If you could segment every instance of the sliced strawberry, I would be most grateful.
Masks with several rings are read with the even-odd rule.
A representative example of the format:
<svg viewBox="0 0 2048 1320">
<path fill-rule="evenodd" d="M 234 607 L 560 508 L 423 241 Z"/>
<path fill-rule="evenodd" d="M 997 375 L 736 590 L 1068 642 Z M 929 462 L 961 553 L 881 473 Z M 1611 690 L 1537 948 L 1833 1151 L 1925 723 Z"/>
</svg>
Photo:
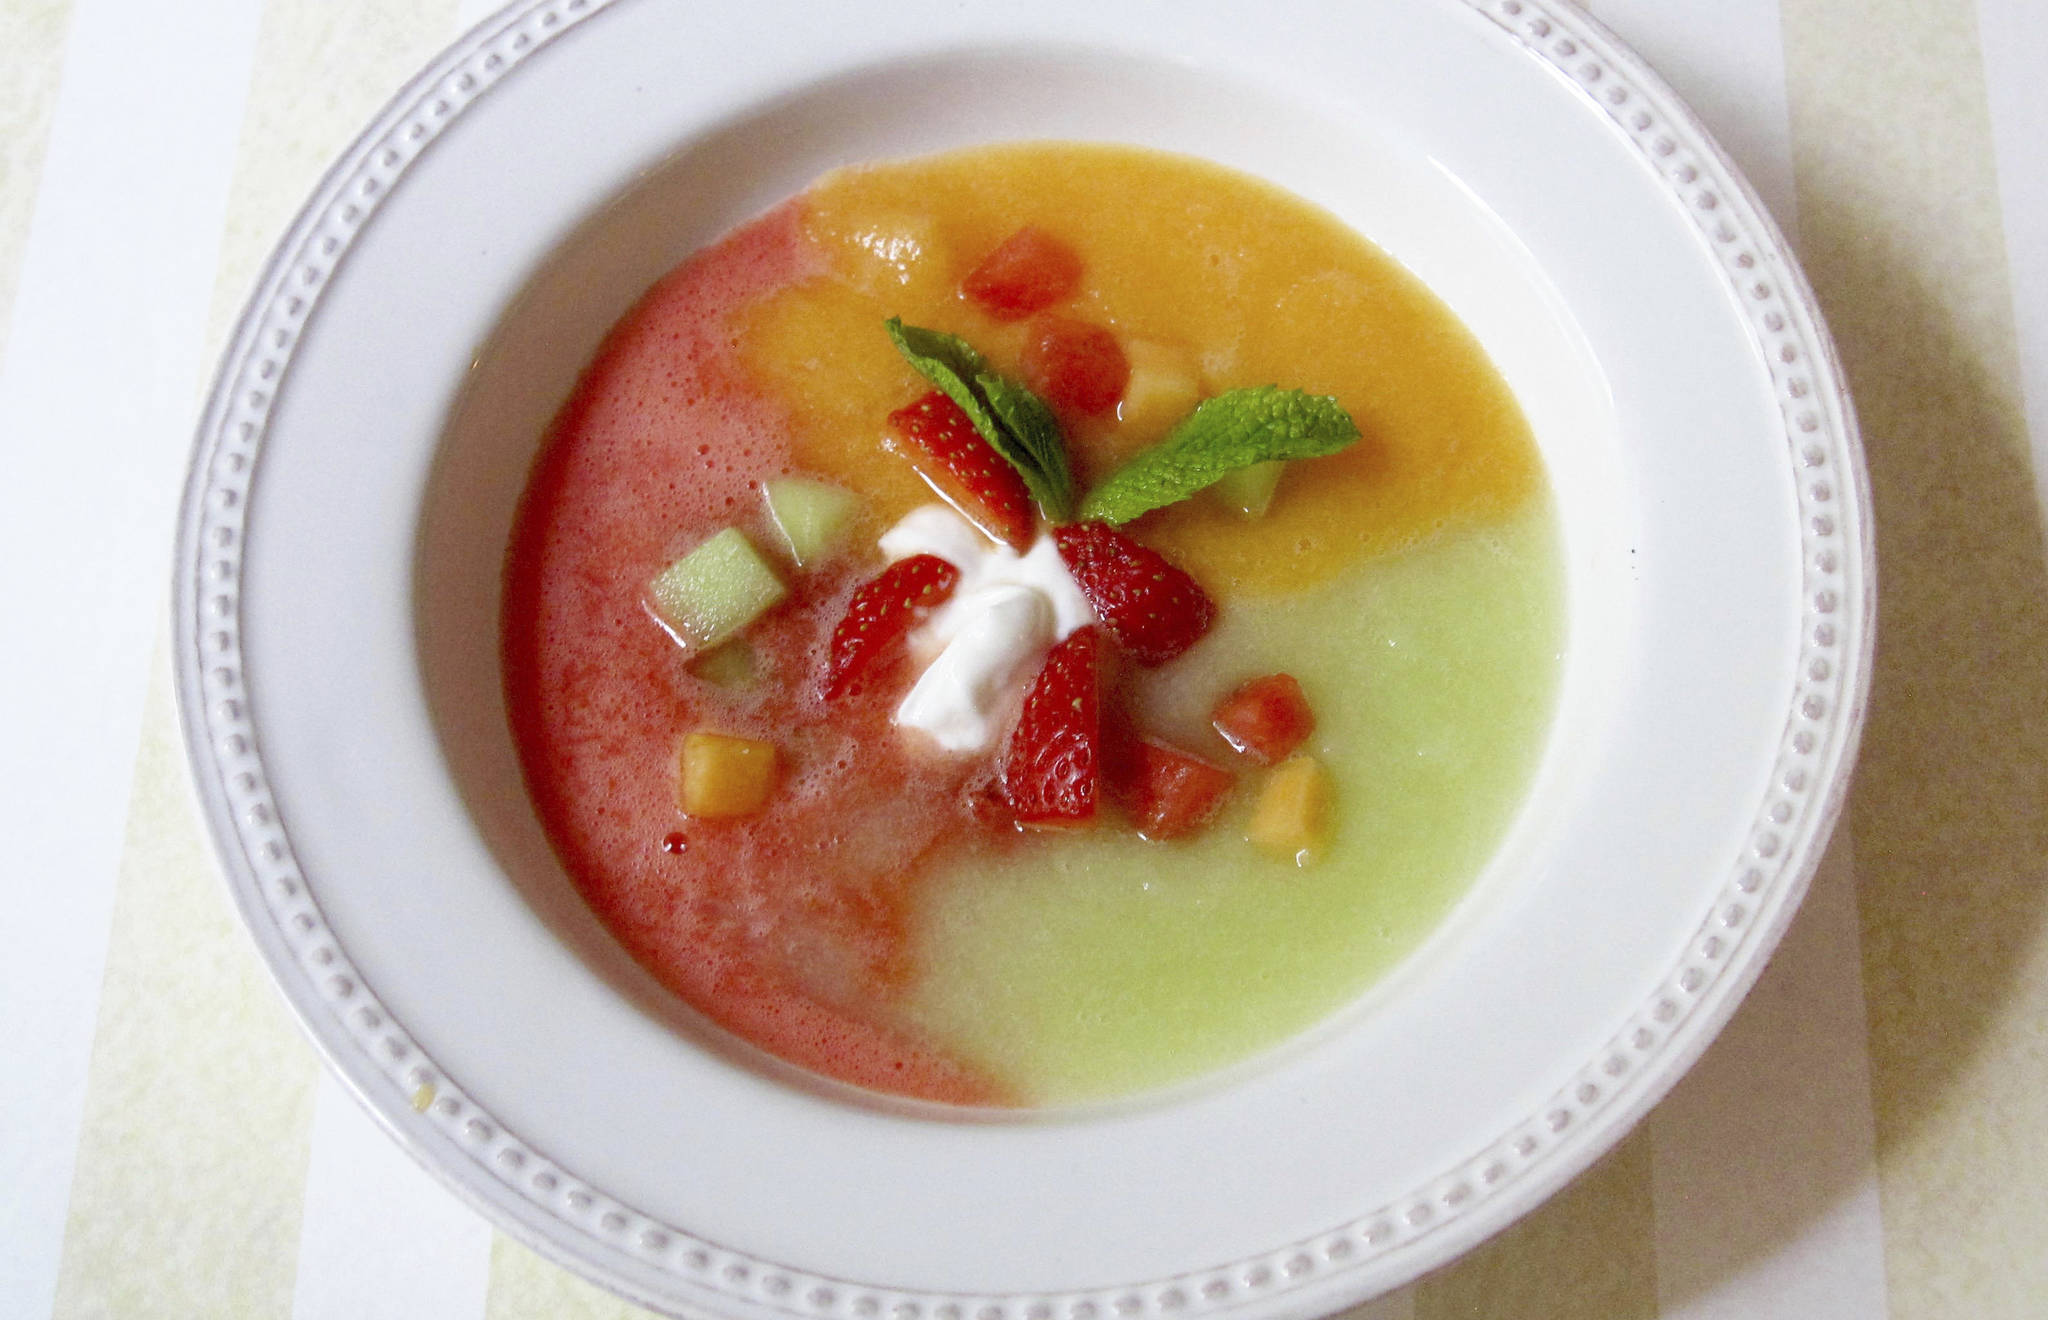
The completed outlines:
<svg viewBox="0 0 2048 1320">
<path fill-rule="evenodd" d="M 1157 666 L 1178 656 L 1203 636 L 1215 619 L 1215 604 L 1190 576 L 1123 532 L 1097 521 L 1056 528 L 1053 534 L 1062 558 L 1091 607 L 1126 653 L 1143 666 Z"/>
<path fill-rule="evenodd" d="M 1298 749 L 1315 731 L 1315 716 L 1296 678 L 1284 673 L 1259 677 L 1246 682 L 1220 701 L 1212 713 L 1214 727 L 1234 749 L 1261 765 L 1277 764 Z"/>
<path fill-rule="evenodd" d="M 880 662 L 900 652 L 903 638 L 952 593 L 960 574 L 956 566 L 934 555 L 917 555 L 898 561 L 857 589 L 832 636 L 822 695 L 830 701 L 855 690 Z"/>
<path fill-rule="evenodd" d="M 1101 772 L 1102 643 L 1097 629 L 1090 627 L 1076 631 L 1053 648 L 1025 698 L 1023 708 L 1003 754 L 1001 780 L 1004 795 L 1020 825 L 1045 827 L 1084 826 L 1095 822 Z"/>
<path fill-rule="evenodd" d="M 939 495 L 994 538 L 1021 550 L 1027 548 L 1035 528 L 1034 506 L 1019 472 L 989 446 L 960 407 L 944 394 L 934 390 L 887 418 L 898 447 Z"/>
<path fill-rule="evenodd" d="M 1139 740 L 1116 766 L 1112 786 L 1115 796 L 1129 811 L 1140 833 L 1150 839 L 1169 839 L 1197 831 L 1210 822 L 1234 788 L 1235 778 L 1227 771 L 1189 753 L 1155 739 Z"/>
<path fill-rule="evenodd" d="M 1130 365 L 1114 333 L 1103 327 L 1056 314 L 1046 314 L 1032 320 L 1022 358 L 1024 382 L 1063 416 L 1096 416 L 1115 408 L 1130 378 Z"/>
<path fill-rule="evenodd" d="M 1016 231 L 993 250 L 963 279 L 962 292 L 997 320 L 1018 320 L 1070 297 L 1079 287 L 1084 267 L 1078 254 L 1065 242 L 1036 227 L 1028 225 Z"/>
</svg>

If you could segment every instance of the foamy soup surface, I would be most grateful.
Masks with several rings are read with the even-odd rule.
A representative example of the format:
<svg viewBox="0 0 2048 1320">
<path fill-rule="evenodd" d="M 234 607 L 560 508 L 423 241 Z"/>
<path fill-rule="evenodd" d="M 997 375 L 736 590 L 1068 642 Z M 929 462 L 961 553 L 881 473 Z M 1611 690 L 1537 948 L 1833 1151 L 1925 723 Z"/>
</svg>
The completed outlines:
<svg viewBox="0 0 2048 1320">
<path fill-rule="evenodd" d="M 508 563 L 503 646 L 509 708 L 531 795 L 559 856 L 597 915 L 660 981 L 726 1029 L 798 1065 L 872 1089 L 965 1104 L 1056 1105 L 1137 1091 L 1205 1072 L 1285 1039 L 1352 999 L 1427 934 L 1485 865 L 1522 799 L 1549 724 L 1562 642 L 1561 555 L 1542 461 L 1516 402 L 1469 332 L 1406 270 L 1325 213 L 1266 184 L 1196 160 L 1122 147 L 1025 143 L 842 171 L 686 261 L 616 326 L 550 433 L 521 508 Z M 1004 378 L 1053 384 L 1075 483 L 1086 491 L 1164 437 L 1198 399 L 1271 384 L 1336 399 L 1362 434 L 1342 453 L 1288 463 L 1259 517 L 1208 490 L 1140 517 L 1120 530 L 1189 575 L 1213 605 L 1213 624 L 1176 659 L 1145 667 L 1100 624 L 1099 804 L 1085 828 L 1019 828 L 1015 774 L 1043 644 L 1001 707 L 1005 738 L 989 750 L 949 754 L 895 718 L 928 655 L 899 640 L 860 681 L 830 694 L 836 640 L 860 591 L 889 570 L 877 537 L 935 496 L 900 413 L 932 389 L 883 333 L 886 317 L 961 336 Z M 714 647 L 657 620 L 649 583 L 726 529 L 738 529 L 785 594 Z M 1279 673 L 1297 679 L 1315 729 L 1280 765 L 1263 765 L 1227 744 L 1211 721 L 1240 684 Z M 732 815 L 685 812 L 678 751 L 694 732 L 773 749 L 761 799 Z M 1140 737 L 1222 773 L 1228 788 L 1198 819 L 1138 832 L 1150 802 L 1128 749 Z M 987 262 L 1021 231 L 1049 237 L 1080 269 L 1054 303 L 1026 314 L 987 295 Z M 852 495 L 829 550 L 797 561 L 763 491 L 796 476 Z M 1274 784 L 1306 760 L 1328 796 L 1301 835 L 1274 842 Z M 1101 361 L 1061 349 L 1107 337 L 1129 373 L 1107 406 L 1085 399 Z"/>
</svg>

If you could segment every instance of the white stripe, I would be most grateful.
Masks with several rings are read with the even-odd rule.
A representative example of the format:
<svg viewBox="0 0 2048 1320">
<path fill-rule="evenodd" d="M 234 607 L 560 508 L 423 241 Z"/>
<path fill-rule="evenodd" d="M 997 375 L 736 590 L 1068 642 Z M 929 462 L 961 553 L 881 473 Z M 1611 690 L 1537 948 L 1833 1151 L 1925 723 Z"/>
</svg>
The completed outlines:
<svg viewBox="0 0 2048 1320">
<path fill-rule="evenodd" d="M 293 1320 L 408 1320 L 429 1315 L 437 1320 L 481 1320 L 485 1312 L 492 1234 L 487 1224 L 415 1164 L 374 1122 L 331 1074 L 323 1073 L 316 1102 L 292 1314 Z"/>
<path fill-rule="evenodd" d="M 2038 0 L 1978 0 L 1979 32 L 1996 157 L 2008 269 L 2037 494 L 2048 519 L 2048 171 L 2048 77 L 2048 17 Z"/>
<path fill-rule="evenodd" d="M 9 498 L 0 533 L 8 623 L 0 639 L 0 831 L 7 857 L 0 902 L 10 921 L 0 936 L 0 1290 L 0 1315 L 44 1317 L 53 1301 L 149 659 L 167 583 L 166 552 L 203 374 L 202 349 L 261 0 L 219 0 L 196 6 L 76 0 L 0 378 L 0 488 Z"/>
<path fill-rule="evenodd" d="M 1772 214 L 1789 236 L 1796 228 L 1789 116 L 1778 0 L 1718 0 L 1712 4 L 1685 4 L 1662 0 L 1596 0 L 1587 7 L 1635 49 L 1694 109 L 1760 194 Z"/>
<path fill-rule="evenodd" d="M 1651 1118 L 1661 1320 L 1878 1320 L 1887 1313 L 1882 1227 L 1874 1163 L 1874 1131 L 1851 847 L 1841 834 L 1774 960 L 1725 1034 Z"/>
</svg>

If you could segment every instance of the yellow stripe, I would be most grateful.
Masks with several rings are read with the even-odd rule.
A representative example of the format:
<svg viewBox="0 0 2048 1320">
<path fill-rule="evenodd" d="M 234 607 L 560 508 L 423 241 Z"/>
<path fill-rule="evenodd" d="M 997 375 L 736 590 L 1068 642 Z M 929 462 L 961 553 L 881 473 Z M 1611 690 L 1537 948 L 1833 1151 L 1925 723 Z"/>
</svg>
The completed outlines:
<svg viewBox="0 0 2048 1320">
<path fill-rule="evenodd" d="M 501 1233 L 494 1238 L 485 1320 L 651 1320 L 652 1314 L 601 1289 L 541 1257 Z"/>
<path fill-rule="evenodd" d="M 241 931 L 196 820 L 173 711 L 164 645 L 160 643 L 148 693 L 57 1291 L 55 1317 L 226 1317 L 288 1314 L 315 1067 Z"/>
<path fill-rule="evenodd" d="M 0 7 L 0 358 L 4 356 L 20 265 L 54 109 L 63 48 L 71 10 L 70 0 L 13 0 Z"/>
<path fill-rule="evenodd" d="M 1495 1239 L 1415 1287 L 1415 1320 L 1652 1320 L 1658 1313 L 1649 1137 L 1639 1129 L 1562 1193 Z"/>
<path fill-rule="evenodd" d="M 1803 253 L 1850 371 L 1871 455 L 1883 600 L 1871 714 L 1849 818 L 1855 835 L 1889 1295 L 1896 1320 L 2036 1318 L 2048 1291 L 2048 1150 L 2037 1123 L 2048 1084 L 2048 653 L 2048 566 L 2028 451 L 1982 62 L 1970 0 L 1782 0 Z"/>
<path fill-rule="evenodd" d="M 285 1316 L 291 1309 L 316 1062 L 285 1014 L 236 919 L 196 821 L 171 704 L 165 658 L 160 645 L 147 709 L 113 918 L 54 1316 L 189 1317 Z M 263 16 L 217 281 L 210 354 L 217 349 L 267 251 L 325 167 L 376 109 L 453 32 L 453 5 L 427 6 L 405 0 L 335 6 L 312 0 L 272 0 Z"/>
</svg>

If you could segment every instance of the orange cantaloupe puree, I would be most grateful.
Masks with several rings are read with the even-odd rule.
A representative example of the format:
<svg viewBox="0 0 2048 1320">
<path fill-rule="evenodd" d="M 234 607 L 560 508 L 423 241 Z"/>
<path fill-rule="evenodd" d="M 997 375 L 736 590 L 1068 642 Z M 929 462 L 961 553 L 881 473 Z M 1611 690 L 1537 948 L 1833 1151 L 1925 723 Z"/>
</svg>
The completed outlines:
<svg viewBox="0 0 2048 1320">
<path fill-rule="evenodd" d="M 932 496 L 904 461 L 884 452 L 885 416 L 928 388 L 897 354 L 881 327 L 886 316 L 963 335 L 1006 374 L 1017 376 L 1024 328 L 991 320 L 958 293 L 959 281 L 980 258 L 1023 224 L 1038 225 L 1074 245 L 1086 265 L 1082 292 L 1057 310 L 1109 326 L 1121 336 L 1186 346 L 1201 364 L 1205 393 L 1270 382 L 1336 396 L 1357 422 L 1364 438 L 1342 454 L 1292 465 L 1267 516 L 1251 521 L 1205 497 L 1147 515 L 1139 531 L 1220 597 L 1289 591 L 1327 579 L 1351 563 L 1510 515 L 1545 489 L 1541 461 L 1522 413 L 1476 341 L 1420 280 L 1329 214 L 1244 174 L 1180 156 L 1115 145 L 1010 144 L 835 172 L 807 194 L 802 224 L 831 273 L 785 288 L 754 305 L 733 328 L 754 381 L 789 410 L 795 464 L 861 489 L 884 524 Z M 1112 421 L 1078 428 L 1069 443 L 1084 488 L 1157 436 L 1120 433 Z"/>
</svg>

